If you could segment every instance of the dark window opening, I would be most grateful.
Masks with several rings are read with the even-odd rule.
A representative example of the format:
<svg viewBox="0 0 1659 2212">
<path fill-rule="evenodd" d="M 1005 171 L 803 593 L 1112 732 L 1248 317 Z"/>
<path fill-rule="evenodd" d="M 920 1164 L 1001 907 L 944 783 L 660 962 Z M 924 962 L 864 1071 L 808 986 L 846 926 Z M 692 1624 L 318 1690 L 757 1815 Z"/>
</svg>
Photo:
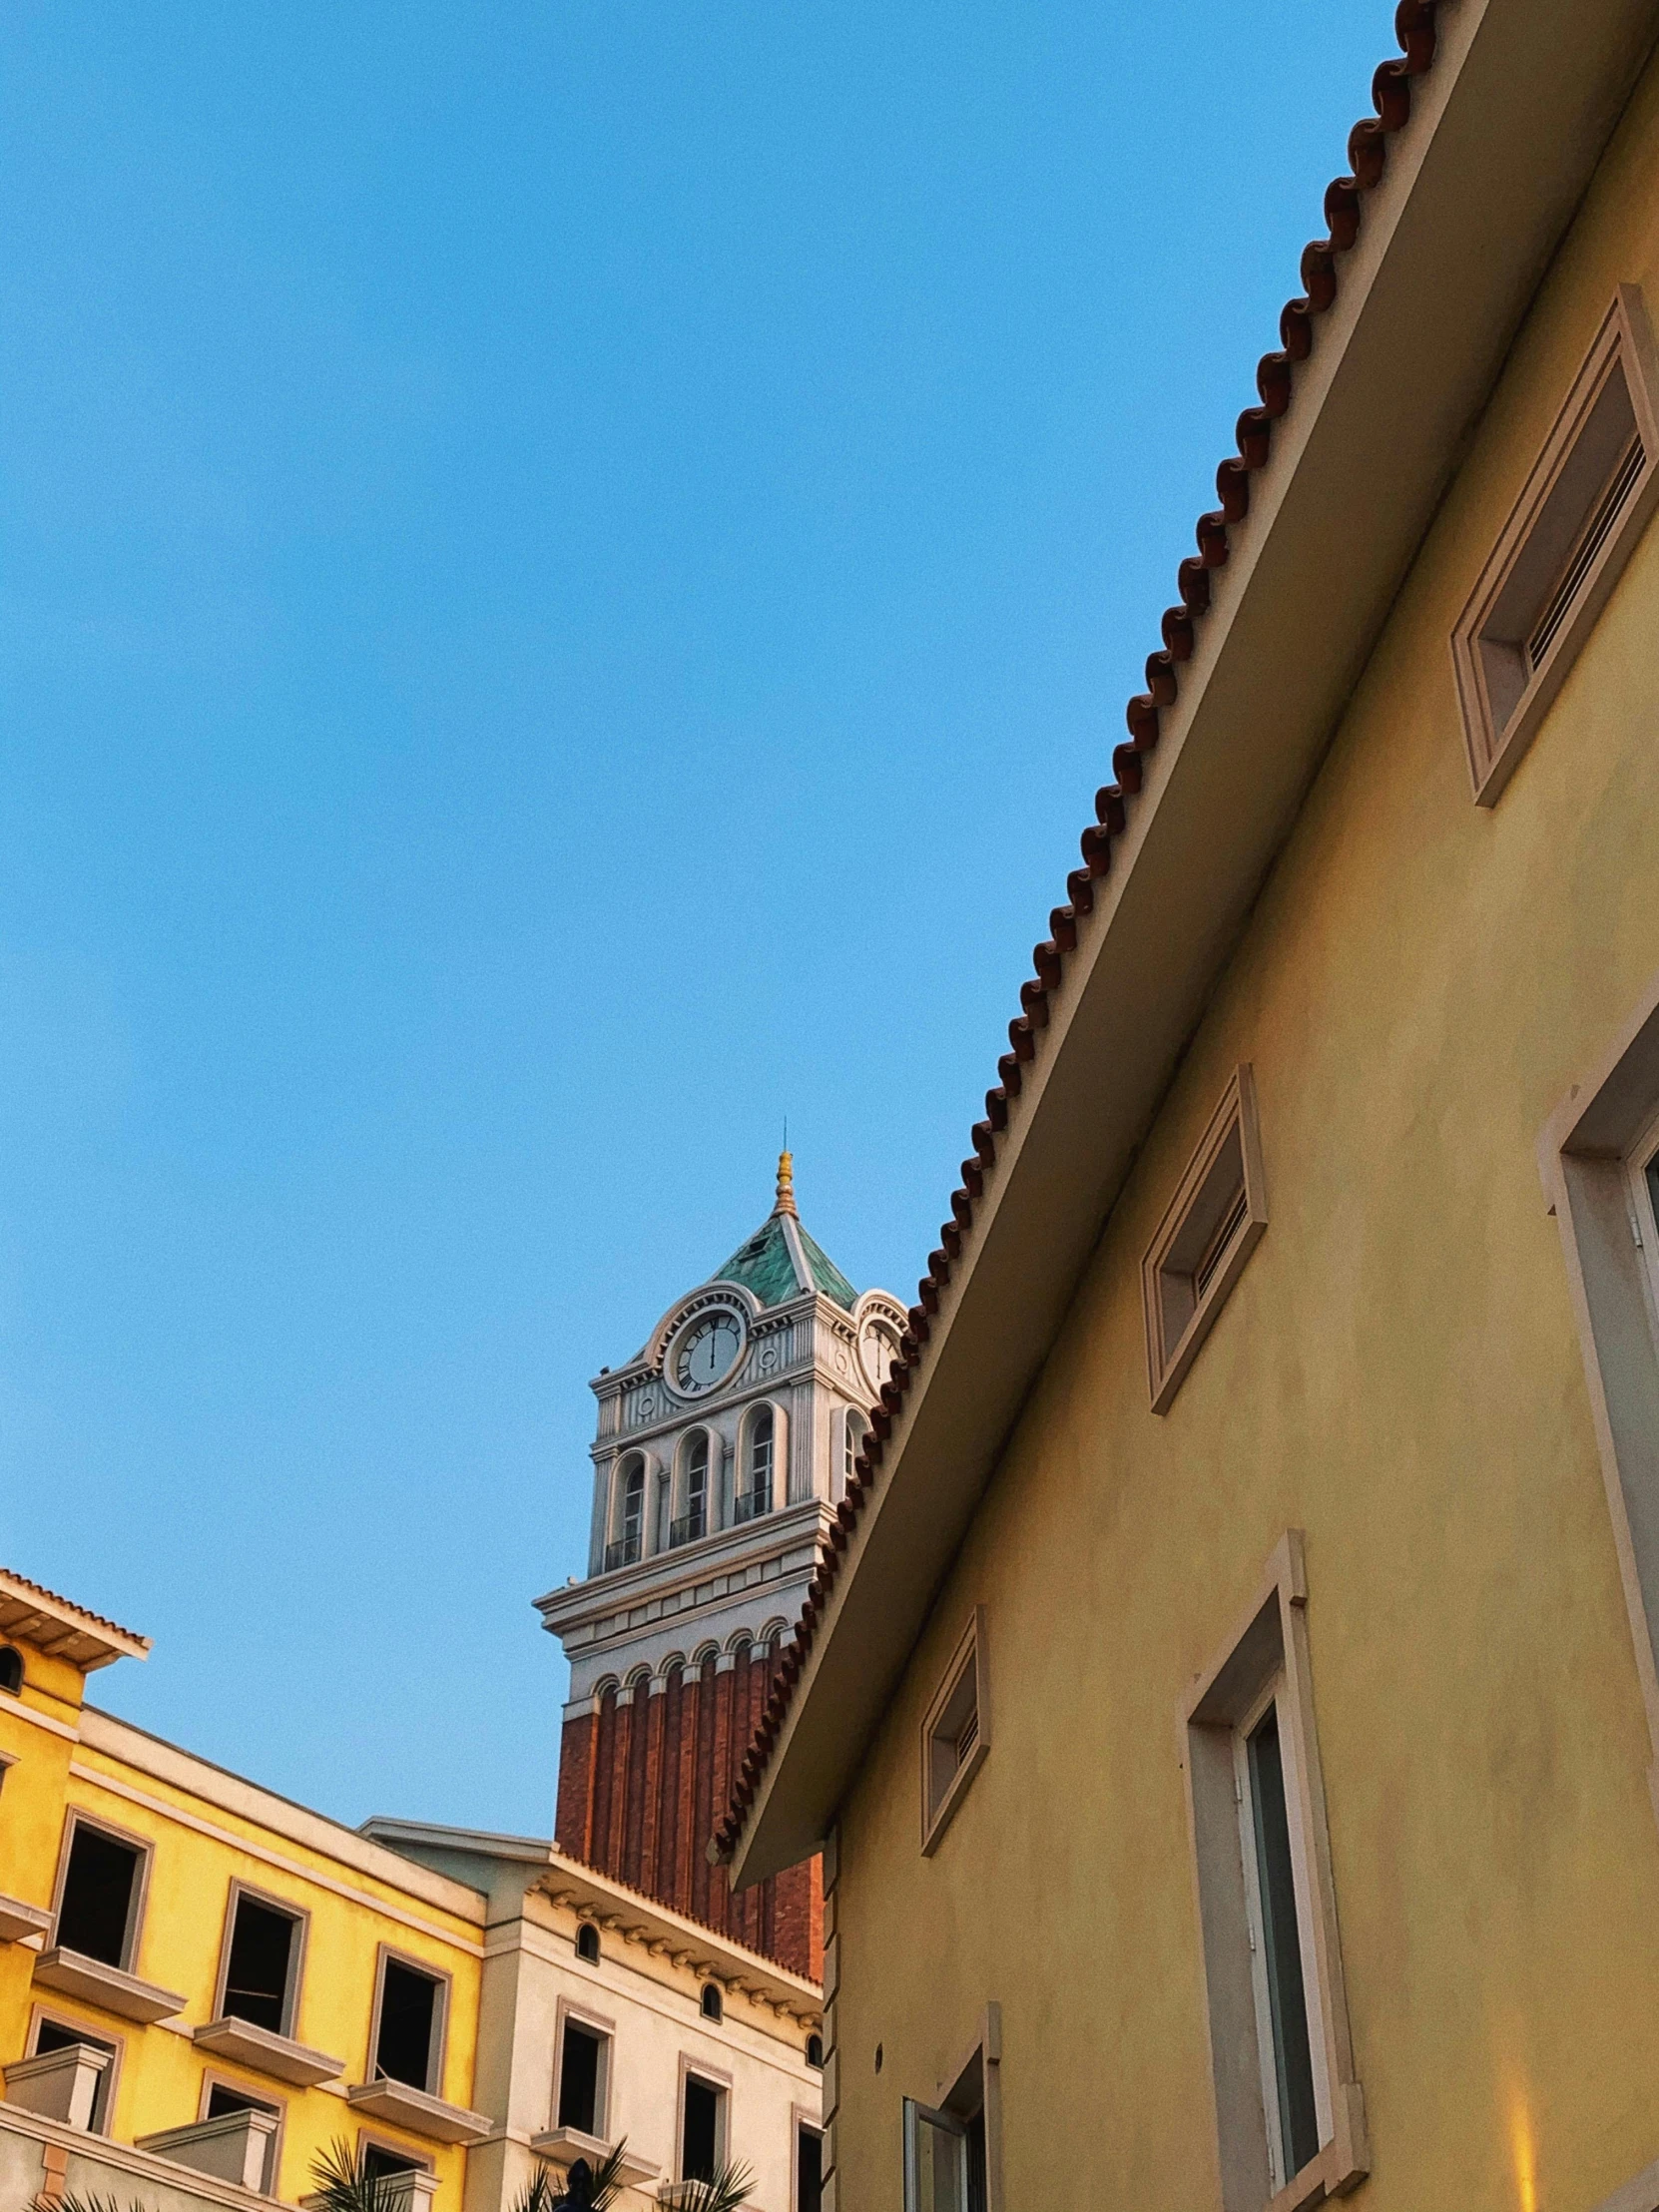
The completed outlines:
<svg viewBox="0 0 1659 2212">
<path fill-rule="evenodd" d="M 0 1689 L 14 1696 L 19 1693 L 23 1685 L 24 1673 L 22 1655 L 14 1646 L 0 1647 Z"/>
<path fill-rule="evenodd" d="M 127 1967 L 142 1860 L 141 1851 L 80 1822 L 75 1825 L 54 1940 L 58 1944 L 118 1969 Z"/>
<path fill-rule="evenodd" d="M 557 2125 L 593 2137 L 600 2135 L 599 2099 L 604 2037 L 572 2021 L 566 2023 L 563 2042 Z"/>
<path fill-rule="evenodd" d="M 1309 2028 L 1298 1931 L 1294 1871 L 1276 1705 L 1271 1707 L 1247 1740 L 1264 1945 L 1264 1963 L 1271 2019 L 1280 2127 L 1287 2182 L 1317 2155 L 1320 2146 Z"/>
<path fill-rule="evenodd" d="M 712 2179 L 720 2156 L 720 2109 L 722 2091 L 693 2075 L 687 2075 L 684 2090 L 682 2143 L 682 2179 L 706 2181 Z"/>
<path fill-rule="evenodd" d="M 431 2087 L 440 1984 L 437 1979 L 397 1959 L 388 1957 L 384 1962 L 375 2061 L 377 2074 L 426 2091 Z"/>
<path fill-rule="evenodd" d="M 966 2122 L 967 2212 L 988 2212 L 988 2194 L 985 2123 L 983 2111 L 979 2110 Z"/>
<path fill-rule="evenodd" d="M 256 2111 L 278 2117 L 280 2108 L 272 2102 L 255 2097 L 218 2082 L 211 2084 L 205 2118 L 214 2119 L 244 2111 Z M 276 2156 L 276 2137 L 274 2133 L 268 2144 L 262 2186 L 265 2193 L 274 2194 L 276 2177 L 273 2167 Z"/>
<path fill-rule="evenodd" d="M 578 1930 L 575 1948 L 577 1956 L 587 1962 L 597 1963 L 600 1956 L 600 1940 L 597 1927 L 590 1923 L 583 1923 Z"/>
<path fill-rule="evenodd" d="M 701 2008 L 703 2016 L 713 2021 L 720 2021 L 723 2017 L 723 1994 L 718 1984 L 708 1983 L 703 1986 L 701 1994 Z"/>
<path fill-rule="evenodd" d="M 797 2212 L 822 2212 L 822 2138 L 817 2131 L 803 2126 L 798 2129 L 797 2146 Z"/>
<path fill-rule="evenodd" d="M 41 2055 L 82 2044 L 108 2055 L 109 2060 L 96 2089 L 89 2124 L 92 2133 L 107 2132 L 108 2109 L 116 2058 L 116 2045 L 73 2027 L 44 2018 L 39 2022 L 35 2044 L 35 2054 Z"/>
<path fill-rule="evenodd" d="M 298 1925 L 293 1918 L 244 1895 L 237 1900 L 222 2011 L 281 2035 L 288 2032 L 288 1987 Z"/>
<path fill-rule="evenodd" d="M 806 2056 L 808 2064 L 815 2067 L 822 2067 L 824 2062 L 824 2051 L 822 2037 L 815 2033 L 809 2036 L 806 2047 Z"/>
<path fill-rule="evenodd" d="M 361 2149 L 360 2160 L 363 2173 L 372 2181 L 388 2181 L 412 2172 L 424 2170 L 418 2161 L 407 2155 L 377 2144 L 364 2144 Z"/>
</svg>

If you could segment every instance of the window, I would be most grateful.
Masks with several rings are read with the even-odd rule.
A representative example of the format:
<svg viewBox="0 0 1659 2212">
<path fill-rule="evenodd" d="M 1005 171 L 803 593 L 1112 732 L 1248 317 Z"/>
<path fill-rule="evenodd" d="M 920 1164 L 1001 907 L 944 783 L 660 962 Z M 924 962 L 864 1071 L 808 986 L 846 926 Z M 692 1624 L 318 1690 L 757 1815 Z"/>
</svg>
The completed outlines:
<svg viewBox="0 0 1659 2212">
<path fill-rule="evenodd" d="M 727 2091 L 723 2086 L 687 2070 L 683 2083 L 680 2175 L 684 2180 L 710 2180 L 725 2157 Z"/>
<path fill-rule="evenodd" d="M 1659 1515 L 1655 1511 L 1654 1467 L 1659 1463 L 1659 987 L 1653 989 L 1601 1062 L 1576 1081 L 1540 1137 L 1540 1163 L 1547 1200 L 1560 1231 L 1627 1613 L 1649 1731 L 1650 1779 L 1659 1809 Z"/>
<path fill-rule="evenodd" d="M 708 1531 L 710 1448 L 708 1432 L 699 1430 L 689 1439 L 685 1451 L 685 1512 L 672 1524 L 670 1536 L 672 1546 L 700 1540 Z"/>
<path fill-rule="evenodd" d="M 1265 1182 L 1262 1169 L 1253 1074 L 1249 1064 L 1238 1067 L 1177 1187 L 1142 1263 L 1143 1299 L 1152 1411 L 1165 1413 L 1266 1225 Z"/>
<path fill-rule="evenodd" d="M 597 1963 L 600 1957 L 600 1938 L 597 1927 L 592 1922 L 583 1922 L 578 1928 L 575 1946 L 577 1956 L 586 1962 Z"/>
<path fill-rule="evenodd" d="M 605 1556 L 606 1571 L 637 1563 L 642 1555 L 645 1502 L 646 1471 L 643 1457 L 633 1453 L 622 1464 L 618 1497 L 618 1534 L 607 1546 Z"/>
<path fill-rule="evenodd" d="M 722 2020 L 724 2011 L 723 1992 L 718 1984 L 711 1982 L 703 1984 L 700 2001 L 703 2017 L 718 2022 Z"/>
<path fill-rule="evenodd" d="M 983 1608 L 977 1608 L 956 1647 L 923 1724 L 921 1747 L 922 1789 L 922 1852 L 931 1857 L 989 1749 L 988 1706 L 985 1675 L 986 1657 Z"/>
<path fill-rule="evenodd" d="M 220 2016 L 243 2019 L 277 2035 L 290 2036 L 295 2006 L 304 1917 L 233 1884 L 230 1903 L 222 1987 L 217 2008 Z"/>
<path fill-rule="evenodd" d="M 0 1690 L 15 1696 L 21 1691 L 24 1679 L 24 1669 L 22 1655 L 14 1646 L 2 1646 L 0 1650 Z"/>
<path fill-rule="evenodd" d="M 566 2018 L 562 2032 L 556 2125 L 597 2139 L 604 2137 L 610 2036 L 574 2018 Z"/>
<path fill-rule="evenodd" d="M 824 2047 L 821 2035 L 814 2033 L 808 2037 L 805 2054 L 808 2064 L 814 2067 L 822 2068 L 824 2061 Z"/>
<path fill-rule="evenodd" d="M 763 1405 L 751 1416 L 746 1439 L 744 1479 L 737 1499 L 735 1519 L 740 1522 L 771 1513 L 774 1501 L 775 1414 L 772 1407 Z"/>
<path fill-rule="evenodd" d="M 1452 651 L 1475 802 L 1493 806 L 1555 697 L 1622 571 L 1659 492 L 1659 437 L 1653 345 L 1641 291 L 1622 285 L 1453 634 Z"/>
<path fill-rule="evenodd" d="M 91 2133 L 107 2134 L 120 2050 L 119 2044 L 86 2031 L 74 2023 L 41 2015 L 37 2021 L 31 2055 L 39 2055 L 83 2045 L 108 2056 L 109 2061 L 100 2078 L 94 2096 L 89 2126 Z"/>
<path fill-rule="evenodd" d="M 857 1459 L 863 1447 L 863 1441 L 868 1429 L 868 1422 L 855 1409 L 847 1408 L 843 1414 L 841 1488 L 842 1495 L 854 1478 Z"/>
<path fill-rule="evenodd" d="M 374 2074 L 435 2095 L 439 2078 L 446 1991 L 445 1980 L 392 1953 L 382 1950 L 374 2033 Z"/>
<path fill-rule="evenodd" d="M 795 2212 L 822 2212 L 823 2192 L 823 2139 L 820 2131 L 804 2123 L 797 2123 L 797 2142 Z"/>
<path fill-rule="evenodd" d="M 120 1970 L 129 1970 L 134 1951 L 148 1855 L 142 1847 L 73 1817 L 53 1943 Z"/>
<path fill-rule="evenodd" d="M 1295 2183 L 1298 2204 L 1345 2192 L 1370 2169 L 1363 2099 L 1355 2074 L 1338 1939 L 1310 1680 L 1302 1539 L 1294 1530 L 1281 1543 L 1245 1624 L 1198 1686 L 1187 1716 L 1189 1787 L 1225 2201 L 1231 2212 L 1258 2212 Z"/>
<path fill-rule="evenodd" d="M 280 2122 L 283 2110 L 280 2104 L 253 2096 L 231 2085 L 217 2081 L 210 2081 L 203 2115 L 204 2119 L 214 2119 L 245 2111 L 268 2113 Z M 262 2188 L 266 2195 L 275 2195 L 278 2160 L 277 2135 L 274 2134 L 267 2146 Z"/>
<path fill-rule="evenodd" d="M 931 2105 L 908 2097 L 903 2104 L 904 2212 L 1000 2212 L 999 2157 L 1000 2119 L 1000 2006 L 987 2005 L 978 2039 Z"/>
<path fill-rule="evenodd" d="M 385 2182 L 416 2172 L 428 2170 L 424 2164 L 403 2151 L 364 2139 L 360 2146 L 359 2157 L 360 2168 L 371 2181 Z"/>
</svg>

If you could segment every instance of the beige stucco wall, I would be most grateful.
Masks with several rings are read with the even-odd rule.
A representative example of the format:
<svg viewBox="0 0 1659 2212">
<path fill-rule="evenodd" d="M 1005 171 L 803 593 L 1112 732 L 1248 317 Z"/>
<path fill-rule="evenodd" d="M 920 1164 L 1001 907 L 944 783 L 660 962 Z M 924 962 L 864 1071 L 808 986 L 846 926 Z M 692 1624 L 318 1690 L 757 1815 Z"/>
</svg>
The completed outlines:
<svg viewBox="0 0 1659 2212">
<path fill-rule="evenodd" d="M 1307 1529 L 1312 1662 L 1350 2006 L 1376 2161 L 1361 2198 L 1375 2212 L 1584 2212 L 1659 2153 L 1659 1837 L 1646 1787 L 1647 1739 L 1558 1233 L 1543 1204 L 1534 1146 L 1547 1114 L 1623 1023 L 1659 966 L 1659 527 L 1650 528 L 1550 717 L 1495 812 L 1471 805 L 1447 636 L 1619 281 L 1640 281 L 1659 321 L 1659 77 L 1650 72 L 1538 300 L 1309 801 L 1147 1145 L 841 1819 L 838 2203 L 865 2212 L 899 2204 L 899 2098 L 933 2095 L 988 1998 L 1002 2003 L 1005 2202 L 1181 2212 L 1216 2201 L 1208 2043 L 1177 1720 L 1185 1684 L 1217 1655 L 1287 1524 Z M 1270 1228 L 1166 1419 L 1149 1414 L 1137 1266 L 1167 1196 L 1236 1062 L 1256 1067 Z M 936 1857 L 918 1854 L 917 1727 L 939 1672 L 973 1602 L 987 1606 L 994 1747 Z"/>
</svg>

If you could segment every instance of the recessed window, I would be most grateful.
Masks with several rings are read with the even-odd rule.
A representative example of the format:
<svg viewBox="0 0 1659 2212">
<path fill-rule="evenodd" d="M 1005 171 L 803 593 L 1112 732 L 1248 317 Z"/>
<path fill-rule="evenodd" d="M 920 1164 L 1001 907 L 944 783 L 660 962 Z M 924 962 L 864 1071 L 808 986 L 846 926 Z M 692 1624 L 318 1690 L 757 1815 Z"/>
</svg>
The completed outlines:
<svg viewBox="0 0 1659 2212">
<path fill-rule="evenodd" d="M 576 1956 L 589 1963 L 598 1963 L 600 1956 L 600 1938 L 597 1927 L 592 1922 L 583 1922 L 578 1928 L 575 1944 Z"/>
<path fill-rule="evenodd" d="M 598 2139 L 604 2135 L 609 2046 L 610 2037 L 598 2029 L 574 2019 L 566 2019 L 561 2044 L 557 2125 Z"/>
<path fill-rule="evenodd" d="M 763 1405 L 755 1411 L 749 1422 L 745 1446 L 743 1475 L 736 1503 L 735 1518 L 740 1522 L 771 1513 L 774 1501 L 775 1414 L 770 1406 Z"/>
<path fill-rule="evenodd" d="M 437 2091 L 446 1981 L 390 1953 L 383 1953 L 376 2025 L 374 2074 L 432 2093 Z"/>
<path fill-rule="evenodd" d="M 868 1430 L 868 1421 L 854 1409 L 848 1407 L 843 1414 L 842 1440 L 841 1490 L 843 1494 L 854 1478 L 857 1460 Z"/>
<path fill-rule="evenodd" d="M 605 1547 L 605 1571 L 637 1563 L 642 1555 L 645 1512 L 646 1471 L 643 1457 L 635 1452 L 625 1459 L 619 1471 L 616 1535 Z"/>
<path fill-rule="evenodd" d="M 1494 804 L 1557 693 L 1617 580 L 1659 493 L 1659 434 L 1652 339 L 1639 287 L 1622 285 L 1453 635 L 1453 655 L 1474 797 L 1482 806 Z"/>
<path fill-rule="evenodd" d="M 671 1524 L 670 1544 L 677 1545 L 700 1540 L 708 1532 L 709 1519 L 710 1440 L 707 1431 L 698 1430 L 687 1440 L 684 1456 L 684 1485 L 685 1511 Z"/>
<path fill-rule="evenodd" d="M 128 1971 L 134 1951 L 146 1851 L 85 1821 L 74 1820 L 53 1943 L 113 1967 Z"/>
<path fill-rule="evenodd" d="M 372 2181 L 381 2182 L 390 2181 L 414 2172 L 429 2170 L 424 2163 L 404 2152 L 386 2145 L 365 2141 L 360 2145 L 359 2162 L 363 2174 Z"/>
<path fill-rule="evenodd" d="M 710 1982 L 704 1984 L 701 1993 L 701 2010 L 704 2017 L 717 2022 L 723 2019 L 724 2009 L 723 1992 L 718 1984 Z"/>
<path fill-rule="evenodd" d="M 1246 1064 L 1237 1069 L 1177 1187 L 1142 1263 L 1143 1299 L 1152 1410 L 1166 1411 L 1266 1225 L 1266 1205 L 1252 1069 Z"/>
<path fill-rule="evenodd" d="M 301 1917 L 238 1888 L 233 1893 L 224 1986 L 220 2006 L 222 2015 L 242 2019 L 276 2034 L 291 2035 L 302 1926 Z"/>
<path fill-rule="evenodd" d="M 0 1690 L 15 1696 L 21 1691 L 24 1679 L 24 1666 L 21 1652 L 11 1646 L 2 1646 L 0 1650 Z"/>
<path fill-rule="evenodd" d="M 1280 1546 L 1249 1618 L 1199 1685 L 1187 1719 L 1190 1785 L 1222 2170 L 1236 2177 L 1238 2212 L 1255 2212 L 1295 2184 L 1300 2204 L 1344 2193 L 1369 2169 L 1363 2098 L 1355 2075 L 1330 1877 L 1324 1800 L 1310 1686 L 1301 1538 L 1293 1531 Z"/>
<path fill-rule="evenodd" d="M 795 2212 L 822 2212 L 823 2194 L 823 2140 L 821 2132 L 803 2123 L 798 2123 L 797 2131 L 796 2188 Z"/>
<path fill-rule="evenodd" d="M 682 2115 L 681 2179 L 710 2181 L 725 2157 L 727 2090 L 721 2085 L 688 2071 L 684 2077 Z"/>
<path fill-rule="evenodd" d="M 215 2081 L 210 2084 L 204 2118 L 214 2119 L 248 2111 L 270 2114 L 279 2122 L 282 2116 L 282 2108 L 280 2104 L 253 2096 L 228 2084 Z M 267 2146 L 262 2187 L 265 2194 L 274 2196 L 276 2176 L 277 2138 L 274 2133 Z"/>
<path fill-rule="evenodd" d="M 824 2062 L 824 2050 L 822 2037 L 815 2032 L 808 2037 L 805 2056 L 809 2065 L 821 2068 Z"/>
<path fill-rule="evenodd" d="M 1000 2125 L 1000 2007 L 987 2006 L 981 2036 L 936 2106 L 908 2098 L 903 2101 L 904 2212 L 1001 2212 L 1000 2197 L 992 2193 L 995 2177 L 988 2149 L 993 2110 Z"/>
<path fill-rule="evenodd" d="M 42 2055 L 80 2045 L 108 2055 L 109 2063 L 101 2074 L 94 2095 L 89 2125 L 92 2133 L 108 2133 L 109 2112 L 119 2053 L 118 2044 L 86 2031 L 74 2023 L 41 2016 L 37 2022 L 32 2055 Z"/>
<path fill-rule="evenodd" d="M 987 1753 L 989 1741 L 986 1683 L 986 1656 L 983 1608 L 977 1608 L 957 1645 L 923 1724 L 921 1747 L 922 1783 L 922 1851 L 930 1856 L 937 1847 L 968 1786 Z"/>
</svg>

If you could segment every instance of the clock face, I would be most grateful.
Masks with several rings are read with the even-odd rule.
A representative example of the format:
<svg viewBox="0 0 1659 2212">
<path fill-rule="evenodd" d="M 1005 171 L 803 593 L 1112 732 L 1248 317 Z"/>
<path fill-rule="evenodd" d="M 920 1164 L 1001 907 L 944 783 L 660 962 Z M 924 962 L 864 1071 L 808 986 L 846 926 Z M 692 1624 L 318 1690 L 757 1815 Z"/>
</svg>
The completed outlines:
<svg viewBox="0 0 1659 2212">
<path fill-rule="evenodd" d="M 743 1349 L 744 1335 L 740 1320 L 730 1312 L 715 1311 L 694 1322 L 681 1337 L 673 1352 L 673 1378 L 678 1389 L 691 1395 L 711 1389 L 727 1378 L 735 1367 Z"/>
<path fill-rule="evenodd" d="M 871 1322 L 864 1329 L 860 1343 L 861 1358 L 872 1388 L 877 1390 L 887 1379 L 898 1350 L 897 1340 L 890 1328 L 883 1323 Z"/>
</svg>

